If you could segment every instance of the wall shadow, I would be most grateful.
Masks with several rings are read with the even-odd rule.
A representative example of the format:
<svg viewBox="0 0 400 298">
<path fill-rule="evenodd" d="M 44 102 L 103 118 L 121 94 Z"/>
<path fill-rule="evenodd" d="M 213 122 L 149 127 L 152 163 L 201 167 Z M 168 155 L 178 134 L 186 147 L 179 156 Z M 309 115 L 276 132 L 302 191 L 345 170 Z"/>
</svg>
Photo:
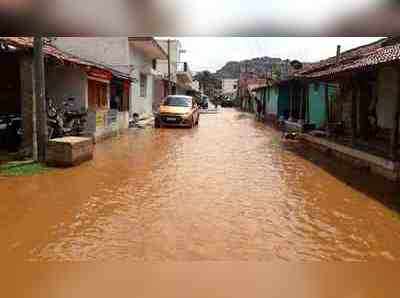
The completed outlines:
<svg viewBox="0 0 400 298">
<path fill-rule="evenodd" d="M 378 175 L 371 173 L 368 168 L 362 167 L 355 167 L 346 162 L 339 159 L 328 152 L 322 152 L 299 141 L 288 141 L 284 140 L 282 143 L 282 147 L 286 150 L 291 152 L 311 162 L 321 168 L 347 185 L 358 191 L 363 193 L 369 197 L 373 198 L 392 210 L 397 212 L 400 217 L 400 184 L 388 180 Z"/>
</svg>

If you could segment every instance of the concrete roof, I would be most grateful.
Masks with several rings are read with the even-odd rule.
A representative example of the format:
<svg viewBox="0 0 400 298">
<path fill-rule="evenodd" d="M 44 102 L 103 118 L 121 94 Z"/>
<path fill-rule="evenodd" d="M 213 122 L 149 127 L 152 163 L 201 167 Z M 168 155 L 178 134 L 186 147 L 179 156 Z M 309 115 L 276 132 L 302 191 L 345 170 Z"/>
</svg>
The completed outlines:
<svg viewBox="0 0 400 298">
<path fill-rule="evenodd" d="M 145 55 L 152 59 L 168 59 L 168 55 L 164 50 L 157 42 L 153 37 L 129 37 L 128 39 L 131 44 L 136 48 L 140 49 Z"/>
</svg>

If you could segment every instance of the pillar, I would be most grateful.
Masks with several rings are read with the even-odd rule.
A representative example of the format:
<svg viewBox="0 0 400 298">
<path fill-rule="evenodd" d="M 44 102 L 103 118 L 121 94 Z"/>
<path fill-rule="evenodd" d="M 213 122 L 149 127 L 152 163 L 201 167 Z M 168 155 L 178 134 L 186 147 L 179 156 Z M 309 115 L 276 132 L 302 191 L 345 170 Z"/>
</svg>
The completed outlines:
<svg viewBox="0 0 400 298">
<path fill-rule="evenodd" d="M 293 94 L 292 85 L 293 84 L 289 83 L 289 121 L 292 121 L 293 115 Z"/>
<path fill-rule="evenodd" d="M 400 69 L 398 66 L 397 71 L 397 83 L 398 81 L 397 88 L 397 97 L 395 103 L 393 115 L 393 127 L 391 136 L 390 147 L 390 155 L 393 160 L 397 160 L 398 158 L 397 150 L 398 144 L 399 123 L 400 97 Z"/>
<path fill-rule="evenodd" d="M 34 129 L 33 108 L 33 73 L 32 56 L 27 53 L 23 53 L 19 58 L 21 98 L 21 106 L 22 126 L 23 130 L 22 147 L 23 154 L 26 156 L 32 156 L 34 150 L 33 133 Z"/>
<path fill-rule="evenodd" d="M 301 85 L 301 96 L 300 103 L 299 114 L 299 118 L 300 122 L 304 123 L 303 111 L 304 107 L 305 92 L 305 88 L 304 85 Z"/>
<path fill-rule="evenodd" d="M 364 78 L 360 83 L 360 89 L 359 94 L 360 98 L 359 103 L 359 122 L 360 134 L 364 140 L 368 138 L 368 125 L 369 127 L 368 120 L 368 109 L 371 97 L 371 96 L 368 91 L 369 89 L 368 82 Z"/>
<path fill-rule="evenodd" d="M 352 78 L 352 99 L 351 118 L 351 133 L 352 143 L 354 144 L 356 143 L 357 129 L 357 106 L 358 86 L 358 82 Z"/>
<path fill-rule="evenodd" d="M 330 121 L 329 116 L 329 84 L 327 83 L 325 83 L 324 93 L 325 107 L 325 120 L 327 126 L 329 122 Z"/>
</svg>

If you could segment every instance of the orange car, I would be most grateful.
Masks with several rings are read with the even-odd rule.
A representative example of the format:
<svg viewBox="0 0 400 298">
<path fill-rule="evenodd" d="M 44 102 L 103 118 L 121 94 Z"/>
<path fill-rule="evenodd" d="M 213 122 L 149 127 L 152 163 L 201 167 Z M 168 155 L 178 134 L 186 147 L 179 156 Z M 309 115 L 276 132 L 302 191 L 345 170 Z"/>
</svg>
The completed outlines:
<svg viewBox="0 0 400 298">
<path fill-rule="evenodd" d="M 180 126 L 194 128 L 199 122 L 199 109 L 195 101 L 192 97 L 188 96 L 180 95 L 172 95 L 174 96 L 169 96 L 162 102 L 158 111 L 155 116 L 155 127 L 159 128 L 163 126 Z"/>
</svg>

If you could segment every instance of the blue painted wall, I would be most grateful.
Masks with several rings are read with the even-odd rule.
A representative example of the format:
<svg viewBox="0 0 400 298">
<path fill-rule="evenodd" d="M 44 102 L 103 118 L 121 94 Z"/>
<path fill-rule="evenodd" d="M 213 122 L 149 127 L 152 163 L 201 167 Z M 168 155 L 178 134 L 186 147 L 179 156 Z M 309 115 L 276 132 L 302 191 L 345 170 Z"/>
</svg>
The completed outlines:
<svg viewBox="0 0 400 298">
<path fill-rule="evenodd" d="M 268 93 L 267 96 L 267 110 L 269 114 L 273 114 L 277 115 L 278 111 L 278 102 L 279 92 L 278 87 L 274 86 L 270 86 L 272 87 L 269 87 L 269 101 L 268 98 Z"/>
<path fill-rule="evenodd" d="M 318 127 L 320 127 L 324 125 L 326 121 L 326 112 L 325 93 L 325 89 L 327 85 L 326 83 L 310 83 L 309 86 L 309 94 L 308 98 L 309 104 L 309 123 L 314 124 Z M 329 98 L 336 93 L 336 86 L 328 84 L 328 96 Z"/>
<path fill-rule="evenodd" d="M 289 111 L 290 107 L 289 98 L 289 87 L 287 86 L 279 86 L 279 90 L 278 107 L 278 118 L 282 116 L 286 119 L 289 117 Z"/>
</svg>

